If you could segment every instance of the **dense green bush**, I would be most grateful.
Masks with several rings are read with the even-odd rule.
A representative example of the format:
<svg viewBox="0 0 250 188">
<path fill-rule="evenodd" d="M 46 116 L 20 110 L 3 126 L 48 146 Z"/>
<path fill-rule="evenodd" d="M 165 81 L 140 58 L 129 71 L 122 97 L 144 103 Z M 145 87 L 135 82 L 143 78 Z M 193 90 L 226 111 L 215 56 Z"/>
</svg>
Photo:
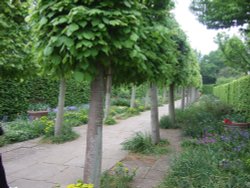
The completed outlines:
<svg viewBox="0 0 250 188">
<path fill-rule="evenodd" d="M 168 141 L 164 140 L 160 141 L 160 143 L 156 145 L 152 143 L 152 140 L 150 135 L 147 135 L 140 132 L 137 132 L 135 136 L 124 141 L 122 144 L 124 150 L 128 150 L 135 153 L 140 153 L 149 155 L 158 154 L 164 154 L 168 152 L 167 146 L 169 143 Z"/>
<path fill-rule="evenodd" d="M 207 85 L 203 85 L 202 88 L 202 93 L 205 94 L 213 94 L 213 90 L 214 84 L 211 84 Z"/>
<path fill-rule="evenodd" d="M 214 97 L 205 95 L 203 95 L 198 102 L 197 102 L 193 104 L 183 111 L 179 110 L 176 111 L 176 122 L 177 126 L 182 127 L 183 130 L 185 135 L 195 137 L 201 137 L 205 134 L 209 132 L 210 133 L 218 133 L 222 132 L 223 128 L 223 123 L 222 123 L 224 115 L 231 113 L 232 109 L 227 105 L 226 105 L 218 100 Z"/>
<path fill-rule="evenodd" d="M 239 111 L 247 116 L 250 122 L 250 76 L 250 75 L 243 77 L 232 82 L 227 84 L 220 85 L 214 88 L 213 92 L 215 96 L 219 97 L 221 100 L 233 106 L 233 108 L 237 111 Z"/>
<path fill-rule="evenodd" d="M 51 107 L 56 107 L 57 105 L 59 86 L 59 82 L 48 78 L 36 78 L 31 80 L 20 82 L 16 80 L 6 80 L 0 82 L 0 120 L 4 116 L 8 116 L 9 120 L 15 118 L 19 114 L 26 113 L 30 104 L 35 103 L 41 103 L 49 105 Z M 89 82 L 84 82 L 80 83 L 74 80 L 68 80 L 67 84 L 65 104 L 67 106 L 88 103 L 89 99 Z"/>
<path fill-rule="evenodd" d="M 167 115 L 163 116 L 162 116 L 159 123 L 160 128 L 165 129 L 169 129 L 173 128 L 174 129 L 179 128 L 178 124 L 174 124 L 174 126 L 170 120 L 170 117 Z"/>
</svg>

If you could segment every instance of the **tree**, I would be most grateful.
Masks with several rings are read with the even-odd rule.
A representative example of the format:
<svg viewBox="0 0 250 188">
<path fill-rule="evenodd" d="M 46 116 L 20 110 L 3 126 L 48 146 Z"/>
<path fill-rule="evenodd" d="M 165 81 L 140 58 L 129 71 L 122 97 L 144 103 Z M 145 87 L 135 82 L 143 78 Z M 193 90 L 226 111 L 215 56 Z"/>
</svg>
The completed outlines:
<svg viewBox="0 0 250 188">
<path fill-rule="evenodd" d="M 112 1 L 108 0 L 102 1 L 93 1 L 95 0 L 83 1 L 56 0 L 54 1 L 39 1 L 32 12 L 31 17 L 31 23 L 34 28 L 36 39 L 37 58 L 43 65 L 44 69 L 54 75 L 59 76 L 73 73 L 77 79 L 87 78 L 91 79 L 91 96 L 88 127 L 87 134 L 87 145 L 84 172 L 84 182 L 88 183 L 92 183 L 98 188 L 100 184 L 101 163 L 102 155 L 102 122 L 103 118 L 104 80 L 104 74 L 110 67 L 121 74 L 124 67 L 140 67 L 139 61 L 133 61 L 133 63 L 124 62 L 121 58 L 126 57 L 135 58 L 140 56 L 140 50 L 136 43 L 138 37 L 137 32 L 140 18 L 140 14 L 137 10 L 137 1 L 132 0 L 122 1 Z"/>
<path fill-rule="evenodd" d="M 217 43 L 219 44 L 219 48 L 221 51 L 225 60 L 224 62 L 229 66 L 236 69 L 246 72 L 250 70 L 250 52 L 247 44 L 240 39 L 239 37 L 235 36 L 230 37 L 227 35 L 223 33 L 221 33 L 217 35 Z"/>
<path fill-rule="evenodd" d="M 234 26 L 242 26 L 245 24 L 249 24 L 250 22 L 250 17 L 249 13 L 250 9 L 250 5 L 249 0 L 226 0 L 228 1 L 220 0 L 193 0 L 191 5 L 191 9 L 195 15 L 197 15 L 200 22 L 204 24 L 209 28 L 213 29 L 228 28 Z"/>
<path fill-rule="evenodd" d="M 11 1 L 9 0 L 2 0 L 0 3 L 0 13 L 1 11 L 0 18 L 0 79 L 14 78 L 12 77 L 20 78 L 30 76 L 35 73 L 36 73 L 36 69 L 35 64 L 30 61 L 30 55 L 27 43 L 30 39 L 29 34 L 29 29 L 24 19 L 27 14 L 27 4 L 18 0 Z"/>
</svg>

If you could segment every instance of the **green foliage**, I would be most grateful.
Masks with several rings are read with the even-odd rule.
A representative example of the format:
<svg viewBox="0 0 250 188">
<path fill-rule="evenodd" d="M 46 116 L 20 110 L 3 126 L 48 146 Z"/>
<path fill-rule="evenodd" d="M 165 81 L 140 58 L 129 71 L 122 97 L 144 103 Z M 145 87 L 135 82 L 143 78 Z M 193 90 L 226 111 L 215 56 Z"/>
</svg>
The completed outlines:
<svg viewBox="0 0 250 188">
<path fill-rule="evenodd" d="M 231 37 L 223 33 L 217 35 L 217 41 L 219 45 L 219 49 L 221 50 L 223 55 L 225 59 L 225 64 L 235 69 L 242 70 L 240 71 L 247 72 L 249 69 L 250 71 L 250 61 L 249 47 L 247 43 L 236 36 L 233 36 Z"/>
<path fill-rule="evenodd" d="M 212 84 L 210 85 L 203 85 L 202 88 L 202 94 L 212 94 L 213 93 L 213 89 L 214 85 Z"/>
<path fill-rule="evenodd" d="M 152 141 L 151 137 L 140 132 L 137 132 L 135 136 L 126 140 L 122 144 L 124 150 L 129 150 L 130 152 L 146 154 L 147 155 L 156 155 L 163 154 L 167 153 L 168 149 L 167 150 L 168 141 L 164 140 L 160 141 L 160 143 L 156 145 L 153 144 Z"/>
<path fill-rule="evenodd" d="M 194 104 L 183 111 L 180 110 L 176 110 L 176 124 L 181 127 L 182 127 L 183 130 L 185 135 L 195 137 L 193 138 L 198 138 L 203 136 L 204 134 L 209 133 L 221 133 L 224 129 L 222 121 L 224 116 L 225 115 L 231 112 L 232 108 L 228 106 L 211 96 L 209 96 L 203 95 L 198 102 L 194 103 Z"/>
<path fill-rule="evenodd" d="M 160 128 L 167 129 L 174 129 L 179 128 L 178 125 L 179 124 L 175 124 L 173 125 L 171 121 L 169 116 L 162 116 L 159 123 Z"/>
<path fill-rule="evenodd" d="M 233 26 L 242 26 L 245 24 L 249 24 L 249 21 L 250 22 L 248 13 L 249 11 L 249 1 L 247 0 L 236 1 L 234 0 L 222 1 L 224 0 L 193 0 L 192 3 L 191 8 L 193 11 L 198 17 L 199 21 L 206 25 L 207 25 L 208 28 L 216 29 L 225 28 L 229 28 Z"/>
<path fill-rule="evenodd" d="M 117 98 L 113 98 L 112 101 L 112 105 L 119 106 L 125 106 L 129 107 L 130 106 L 130 102 L 129 99 L 123 98 L 119 98 L 121 97 Z"/>
<path fill-rule="evenodd" d="M 25 83 L 17 81 L 18 80 L 6 80 L 4 81 L 0 80 L 0 94 L 1 92 L 0 99 L 0 116 L 1 120 L 4 116 L 8 116 L 8 120 L 14 119 L 17 115 L 19 113 L 27 112 L 29 104 L 28 101 L 29 93 L 27 92 L 27 88 L 25 84 Z"/>
<path fill-rule="evenodd" d="M 24 19 L 27 15 L 27 5 L 25 2 L 14 0 L 16 1 L 5 0 L 0 1 L 0 13 L 1 11 L 0 20 L 0 78 L 3 79 L 16 77 L 32 76 L 30 75 L 36 73 L 34 63 L 30 61 L 30 54 L 29 56 L 30 49 L 27 48 L 27 44 L 30 39 L 30 36 L 27 24 Z"/>
<path fill-rule="evenodd" d="M 249 107 L 250 101 L 250 75 L 243 77 L 230 83 L 222 85 L 220 85 L 214 88 L 213 92 L 215 96 L 219 97 L 221 100 L 231 105 L 232 105 L 235 110 L 240 112 L 246 116 L 247 116 L 248 119 L 250 119 L 250 105 Z"/>
<path fill-rule="evenodd" d="M 71 184 L 67 185 L 67 187 L 65 188 L 94 188 L 94 185 L 92 184 L 85 184 L 83 181 L 79 180 L 78 180 L 76 184 Z"/>
<path fill-rule="evenodd" d="M 64 113 L 64 124 L 68 126 L 79 126 L 87 123 L 88 121 L 88 115 L 86 110 L 82 110 L 78 111 L 68 111 Z"/>
<path fill-rule="evenodd" d="M 39 111 L 48 110 L 49 106 L 49 105 L 41 103 L 33 103 L 35 104 L 30 104 L 28 108 L 28 110 L 33 111 Z"/>
<path fill-rule="evenodd" d="M 164 180 L 160 187 L 164 188 L 195 187 L 247 187 L 250 180 L 248 163 L 250 151 L 249 148 L 250 144 L 248 131 L 238 131 L 234 130 L 221 135 L 210 135 L 214 142 L 203 142 L 209 138 L 207 137 L 200 141 L 194 140 L 185 144 L 185 149 L 179 157 L 175 159 L 170 171 Z"/>
<path fill-rule="evenodd" d="M 124 166 L 125 165 L 121 162 L 118 162 L 112 169 L 111 171 L 107 171 L 102 174 L 101 181 L 101 188 L 126 188 L 130 187 L 129 184 L 132 181 L 136 174 L 136 170 L 130 170 Z"/>
<path fill-rule="evenodd" d="M 29 105 L 38 103 L 47 104 L 51 107 L 57 107 L 59 81 L 54 81 L 48 78 L 47 79 L 43 78 L 37 78 L 28 81 L 22 82 L 15 80 L 8 80 L 0 81 L 0 94 L 1 92 L 0 99 L 0 117 L 7 116 L 11 119 L 13 119 L 20 113 L 26 113 L 27 110 L 29 110 Z M 66 106 L 75 105 L 86 103 L 88 103 L 89 99 L 89 82 L 78 82 L 74 80 L 68 80 L 67 83 L 66 99 L 65 104 Z"/>
<path fill-rule="evenodd" d="M 117 123 L 115 119 L 111 117 L 109 117 L 105 120 L 104 124 L 107 125 L 113 125 Z"/>
</svg>

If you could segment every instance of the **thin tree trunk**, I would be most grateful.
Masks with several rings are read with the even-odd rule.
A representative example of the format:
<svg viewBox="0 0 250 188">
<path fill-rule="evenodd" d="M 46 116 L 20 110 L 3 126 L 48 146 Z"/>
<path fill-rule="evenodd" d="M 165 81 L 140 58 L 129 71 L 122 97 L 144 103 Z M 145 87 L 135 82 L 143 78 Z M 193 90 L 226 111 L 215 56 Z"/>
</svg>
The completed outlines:
<svg viewBox="0 0 250 188">
<path fill-rule="evenodd" d="M 194 103 L 196 99 L 196 92 L 195 87 L 191 87 L 191 103 Z"/>
<path fill-rule="evenodd" d="M 181 109 L 184 110 L 185 106 L 185 87 L 183 87 L 182 90 L 182 96 L 181 105 Z"/>
<path fill-rule="evenodd" d="M 159 124 L 158 107 L 157 90 L 156 86 L 155 84 L 151 84 L 150 90 L 151 96 L 151 135 L 153 144 L 155 144 L 159 143 L 160 139 Z"/>
<path fill-rule="evenodd" d="M 87 130 L 87 136 L 86 140 L 87 142 L 85 159 L 84 172 L 84 182 L 89 183 L 95 184 L 95 188 L 99 188 L 100 186 L 101 167 L 102 161 L 102 137 L 103 121 L 102 123 L 103 117 L 103 108 L 104 88 L 103 67 L 98 67 L 99 73 L 96 77 L 91 83 L 91 94 L 90 101 L 89 118 Z"/>
<path fill-rule="evenodd" d="M 175 103 L 174 98 L 174 84 L 172 84 L 174 83 L 170 84 L 169 89 L 169 114 L 170 120 L 173 126 L 175 123 L 175 105 L 174 101 Z"/>
<path fill-rule="evenodd" d="M 163 104 L 166 104 L 167 102 L 167 90 L 165 84 L 163 87 Z"/>
<path fill-rule="evenodd" d="M 61 134 L 61 132 L 63 121 L 64 108 L 65 100 L 66 83 L 66 79 L 63 77 L 61 77 L 60 82 L 59 90 L 58 107 L 56 117 L 55 128 L 54 135 L 57 136 Z"/>
<path fill-rule="evenodd" d="M 135 103 L 136 91 L 136 86 L 134 85 L 132 85 L 132 91 L 131 95 L 130 108 L 134 108 L 135 107 Z"/>
<path fill-rule="evenodd" d="M 109 68 L 106 82 L 106 86 L 105 99 L 105 106 L 104 117 L 104 121 L 106 120 L 109 114 L 111 101 L 111 97 L 112 81 L 111 68 Z"/>
<path fill-rule="evenodd" d="M 149 102 L 150 104 L 149 100 L 151 100 L 149 98 L 150 88 L 147 88 L 145 99 L 145 108 L 149 107 L 150 106 Z"/>
</svg>

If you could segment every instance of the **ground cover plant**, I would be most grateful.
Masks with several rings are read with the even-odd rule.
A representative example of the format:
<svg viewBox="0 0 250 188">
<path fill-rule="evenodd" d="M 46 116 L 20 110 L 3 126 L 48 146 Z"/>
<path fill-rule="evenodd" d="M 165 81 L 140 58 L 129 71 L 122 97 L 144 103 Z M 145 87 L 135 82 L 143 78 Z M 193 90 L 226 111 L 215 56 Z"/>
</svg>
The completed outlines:
<svg viewBox="0 0 250 188">
<path fill-rule="evenodd" d="M 182 145 L 183 151 L 180 156 L 174 159 L 170 172 L 159 187 L 162 188 L 182 188 L 205 187 L 217 188 L 218 187 L 241 187 L 246 188 L 250 186 L 250 172 L 250 133 L 248 129 L 242 130 L 238 128 L 232 129 L 233 128 L 225 129 L 222 122 L 224 117 L 229 117 L 224 113 L 229 113 L 230 118 L 236 116 L 234 111 L 212 97 L 204 96 L 199 103 L 195 104 L 182 113 L 177 122 L 186 123 L 190 123 L 187 125 L 183 125 L 183 129 L 186 135 L 193 137 L 183 141 Z M 185 120 L 189 116 L 191 120 Z M 242 118 L 242 114 L 237 116 Z M 230 116 L 232 112 L 234 115 Z M 196 115 L 192 113 L 197 113 Z"/>
<path fill-rule="evenodd" d="M 210 134 L 194 141 L 189 142 L 189 144 L 185 143 L 185 147 L 184 151 L 179 158 L 175 159 L 170 172 L 160 187 L 169 188 L 179 187 L 177 188 L 205 187 L 242 187 L 246 188 L 249 187 L 250 177 L 249 171 L 250 169 L 250 135 L 248 130 L 231 130 L 221 135 L 214 135 Z"/>
<path fill-rule="evenodd" d="M 231 114 L 232 112 L 232 107 L 223 103 L 214 97 L 209 95 L 205 95 L 201 97 L 199 101 L 186 108 L 184 111 L 180 110 L 176 110 L 176 126 L 181 127 L 183 131 L 186 136 L 190 136 L 196 138 L 202 137 L 204 134 L 209 133 L 220 133 L 224 130 L 223 117 L 227 114 Z"/>
<path fill-rule="evenodd" d="M 168 151 L 167 145 L 169 145 L 169 142 L 166 140 L 162 140 L 157 144 L 156 145 L 152 143 L 152 141 L 151 136 L 147 134 L 143 134 L 142 132 L 137 132 L 133 137 L 126 140 L 122 143 L 122 146 L 124 150 L 127 150 L 134 153 L 139 153 L 149 155 L 158 155 L 167 153 Z"/>
<path fill-rule="evenodd" d="M 125 167 L 125 166 L 122 162 L 118 162 L 110 171 L 107 171 L 102 174 L 101 181 L 101 188 L 130 188 L 130 182 L 132 181 L 136 174 L 136 169 L 132 169 L 132 170 Z"/>
</svg>

